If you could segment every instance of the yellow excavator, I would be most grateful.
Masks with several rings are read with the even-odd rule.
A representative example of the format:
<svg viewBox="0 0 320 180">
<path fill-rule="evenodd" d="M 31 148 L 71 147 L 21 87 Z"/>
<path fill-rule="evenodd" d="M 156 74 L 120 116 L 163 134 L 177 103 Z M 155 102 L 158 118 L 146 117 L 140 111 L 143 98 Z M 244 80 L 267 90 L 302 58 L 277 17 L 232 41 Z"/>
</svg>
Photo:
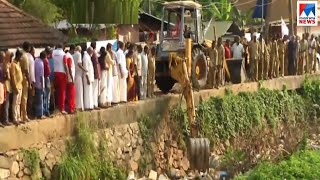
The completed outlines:
<svg viewBox="0 0 320 180">
<path fill-rule="evenodd" d="M 162 23 L 160 35 L 160 44 L 157 45 L 156 68 L 156 83 L 159 89 L 165 93 L 171 90 L 173 86 L 176 82 L 180 83 L 183 90 L 183 95 L 186 101 L 187 111 L 190 128 L 190 134 L 191 136 L 187 145 L 188 158 L 189 160 L 191 169 L 201 172 L 205 172 L 209 169 L 210 147 L 210 141 L 206 138 L 199 138 L 199 127 L 196 118 L 196 112 L 193 93 L 193 88 L 200 89 L 206 86 L 208 70 L 208 58 L 205 53 L 206 49 L 211 46 L 211 43 L 204 40 L 203 26 L 202 25 L 201 10 L 202 6 L 194 1 L 171 1 L 163 3 L 162 19 Z"/>
</svg>

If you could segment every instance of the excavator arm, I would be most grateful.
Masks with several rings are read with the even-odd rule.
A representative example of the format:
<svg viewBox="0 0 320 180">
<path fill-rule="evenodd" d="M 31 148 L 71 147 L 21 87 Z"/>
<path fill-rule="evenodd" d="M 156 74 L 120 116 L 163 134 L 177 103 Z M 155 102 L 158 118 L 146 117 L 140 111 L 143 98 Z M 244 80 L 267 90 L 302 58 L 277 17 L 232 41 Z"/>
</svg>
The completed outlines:
<svg viewBox="0 0 320 180">
<path fill-rule="evenodd" d="M 209 167 L 210 147 L 210 141 L 206 138 L 199 138 L 199 133 L 198 124 L 196 120 L 194 97 L 192 88 L 192 84 L 189 77 L 188 69 L 187 65 L 188 60 L 180 57 L 175 53 L 171 53 L 169 56 L 169 68 L 171 72 L 171 77 L 178 81 L 182 87 L 183 90 L 182 93 L 186 101 L 187 109 L 188 120 L 190 125 L 191 137 L 187 145 L 188 158 L 189 160 L 191 169 L 192 169 L 204 172 L 208 171 Z"/>
<path fill-rule="evenodd" d="M 196 137 L 198 137 L 198 128 L 197 123 L 195 119 L 196 116 L 195 111 L 194 97 L 193 95 L 192 84 L 188 75 L 187 64 L 187 63 L 186 59 L 184 59 L 176 55 L 176 53 L 171 53 L 169 59 L 169 68 L 171 72 L 171 77 L 175 79 L 181 85 L 183 90 L 182 93 L 186 101 L 188 118 L 191 129 L 191 136 L 195 138 Z"/>
</svg>

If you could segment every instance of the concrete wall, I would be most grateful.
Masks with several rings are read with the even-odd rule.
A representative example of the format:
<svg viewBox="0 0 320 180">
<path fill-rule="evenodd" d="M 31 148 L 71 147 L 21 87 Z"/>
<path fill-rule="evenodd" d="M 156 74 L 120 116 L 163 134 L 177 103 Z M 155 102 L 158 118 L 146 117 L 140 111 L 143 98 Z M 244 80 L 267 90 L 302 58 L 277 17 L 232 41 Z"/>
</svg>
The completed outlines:
<svg viewBox="0 0 320 180">
<path fill-rule="evenodd" d="M 69 136 L 71 136 L 74 128 L 74 123 L 76 118 L 75 115 L 69 115 L 65 116 L 59 116 L 51 119 L 47 119 L 39 121 L 34 121 L 17 127 L 13 126 L 7 127 L 0 129 L 0 153 L 22 148 L 27 148 L 35 144 L 48 142 L 63 139 Z M 86 112 L 90 114 L 88 121 L 97 121 L 100 129 L 104 129 L 118 125 L 134 123 L 143 115 L 147 115 L 151 117 L 162 116 L 166 114 L 170 109 L 180 101 L 180 94 L 168 94 L 152 99 L 124 104 L 119 105 L 115 107 L 98 111 Z M 229 89 L 236 93 L 241 92 L 249 91 L 253 92 L 258 90 L 259 86 L 271 89 L 282 89 L 284 85 L 290 90 L 299 88 L 304 79 L 304 76 L 295 76 L 293 77 L 287 77 L 265 81 L 260 84 L 256 82 L 233 85 L 218 89 L 210 90 L 203 90 L 199 92 L 195 92 L 195 103 L 198 104 L 201 99 L 206 100 L 213 96 L 221 96 L 225 94 L 225 89 Z M 309 79 L 316 79 L 320 77 L 320 75 L 310 75 Z"/>
</svg>

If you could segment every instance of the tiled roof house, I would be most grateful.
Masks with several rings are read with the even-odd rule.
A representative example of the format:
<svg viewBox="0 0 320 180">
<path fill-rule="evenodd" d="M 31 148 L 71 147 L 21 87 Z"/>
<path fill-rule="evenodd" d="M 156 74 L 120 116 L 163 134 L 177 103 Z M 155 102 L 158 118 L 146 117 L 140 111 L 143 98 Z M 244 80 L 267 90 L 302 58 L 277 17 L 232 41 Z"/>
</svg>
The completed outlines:
<svg viewBox="0 0 320 180">
<path fill-rule="evenodd" d="M 20 47 L 24 41 L 28 41 L 36 47 L 43 47 L 49 45 L 55 45 L 59 43 L 62 43 L 66 41 L 66 37 L 61 32 L 46 25 L 39 20 L 16 7 L 5 0 L 0 0 L 0 48 L 13 48 Z"/>
</svg>

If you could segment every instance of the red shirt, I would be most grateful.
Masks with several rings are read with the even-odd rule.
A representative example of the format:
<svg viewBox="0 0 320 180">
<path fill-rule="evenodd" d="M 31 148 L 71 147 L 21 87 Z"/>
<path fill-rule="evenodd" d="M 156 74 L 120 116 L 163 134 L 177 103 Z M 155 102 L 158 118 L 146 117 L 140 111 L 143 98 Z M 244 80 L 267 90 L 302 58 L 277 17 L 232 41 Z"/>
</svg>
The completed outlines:
<svg viewBox="0 0 320 180">
<path fill-rule="evenodd" d="M 232 58 L 231 55 L 231 50 L 229 46 L 225 44 L 224 46 L 225 50 L 225 58 L 227 59 Z"/>
<path fill-rule="evenodd" d="M 51 73 L 50 71 L 50 67 L 48 59 L 47 58 L 43 61 L 44 63 L 44 77 L 49 77 Z"/>
</svg>

